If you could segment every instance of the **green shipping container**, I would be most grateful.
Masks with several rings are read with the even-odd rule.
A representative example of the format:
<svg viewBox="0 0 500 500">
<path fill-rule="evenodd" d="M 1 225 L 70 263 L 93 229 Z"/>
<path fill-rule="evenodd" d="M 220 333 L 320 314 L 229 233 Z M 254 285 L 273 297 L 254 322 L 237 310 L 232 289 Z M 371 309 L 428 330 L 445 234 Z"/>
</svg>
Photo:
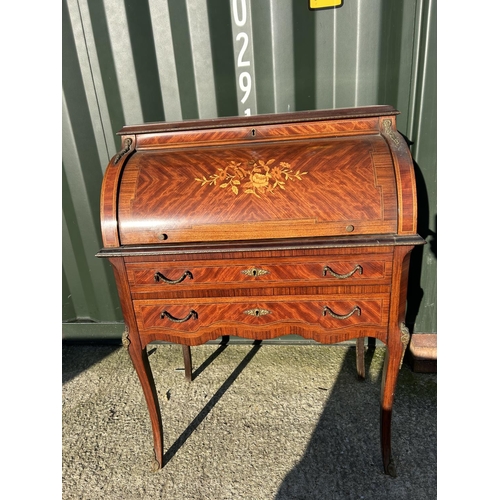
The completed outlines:
<svg viewBox="0 0 500 500">
<path fill-rule="evenodd" d="M 63 184 L 63 339 L 74 341 L 112 341 L 120 339 L 124 328 L 116 287 L 109 262 L 94 257 L 101 247 L 99 203 L 102 176 L 110 158 L 118 151 L 119 140 L 115 133 L 123 126 L 148 122 L 385 104 L 399 109 L 398 128 L 409 141 L 415 162 L 419 207 L 418 232 L 429 244 L 413 251 L 406 322 L 412 332 L 436 333 L 436 294 L 436 2 L 431 0 L 344 0 L 340 7 L 311 11 L 307 0 L 63 0 L 62 23 L 63 117 L 62 128 Z"/>
</svg>

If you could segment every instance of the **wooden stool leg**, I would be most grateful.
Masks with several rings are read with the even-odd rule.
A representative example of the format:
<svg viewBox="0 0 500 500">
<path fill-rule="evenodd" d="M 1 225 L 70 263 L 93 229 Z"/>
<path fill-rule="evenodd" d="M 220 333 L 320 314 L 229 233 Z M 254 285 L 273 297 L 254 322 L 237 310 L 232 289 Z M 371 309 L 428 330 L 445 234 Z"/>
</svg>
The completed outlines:
<svg viewBox="0 0 500 500">
<path fill-rule="evenodd" d="M 161 416 L 157 393 L 149 362 L 148 356 L 146 348 L 142 349 L 141 346 L 136 344 L 131 340 L 124 336 L 124 346 L 128 348 L 129 354 L 141 384 L 147 404 L 152 426 L 154 449 L 153 471 L 157 471 L 162 467 L 163 459 L 163 432 Z"/>
<path fill-rule="evenodd" d="M 364 337 L 356 338 L 356 365 L 357 367 L 358 379 L 363 380 L 365 379 L 365 371 L 364 348 Z"/>
<path fill-rule="evenodd" d="M 183 351 L 184 365 L 185 371 L 185 376 L 186 380 L 191 381 L 192 381 L 192 359 L 190 346 L 183 345 L 182 347 Z"/>
</svg>

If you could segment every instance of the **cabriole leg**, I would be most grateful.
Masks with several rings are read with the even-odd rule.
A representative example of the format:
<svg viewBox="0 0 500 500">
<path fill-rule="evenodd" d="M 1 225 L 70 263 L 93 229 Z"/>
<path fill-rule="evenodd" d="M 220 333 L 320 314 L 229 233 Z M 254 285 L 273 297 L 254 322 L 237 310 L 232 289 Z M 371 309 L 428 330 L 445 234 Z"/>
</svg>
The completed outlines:
<svg viewBox="0 0 500 500">
<path fill-rule="evenodd" d="M 408 331 L 404 324 L 401 324 L 400 335 L 400 341 L 396 338 L 387 347 L 383 371 L 381 397 L 381 416 L 380 420 L 381 430 L 381 443 L 384 472 L 392 477 L 396 477 L 396 470 L 391 451 L 391 431 L 392 411 L 395 391 L 399 371 L 407 344 Z"/>
<path fill-rule="evenodd" d="M 156 471 L 162 467 L 163 457 L 163 432 L 160 409 L 155 385 L 148 358 L 147 350 L 129 339 L 127 330 L 122 337 L 123 344 L 127 349 L 141 384 L 144 394 L 151 421 L 154 447 L 153 470 Z"/>
<path fill-rule="evenodd" d="M 382 378 L 381 399 L 381 414 L 380 419 L 382 455 L 385 473 L 395 477 L 396 473 L 395 466 L 391 452 L 391 425 L 394 396 L 399 370 L 401 366 L 405 350 L 409 340 L 409 332 L 404 323 L 406 303 L 410 254 L 413 246 L 396 246 L 394 250 L 393 265 L 393 289 L 391 293 L 394 299 L 390 307 L 389 318 L 389 329 L 386 343 L 387 347 Z"/>
</svg>

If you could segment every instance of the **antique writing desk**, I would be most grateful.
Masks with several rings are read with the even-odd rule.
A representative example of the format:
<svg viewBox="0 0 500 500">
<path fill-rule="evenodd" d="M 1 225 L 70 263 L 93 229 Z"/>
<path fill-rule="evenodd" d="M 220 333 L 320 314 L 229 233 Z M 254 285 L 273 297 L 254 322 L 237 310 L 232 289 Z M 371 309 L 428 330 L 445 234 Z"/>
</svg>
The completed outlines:
<svg viewBox="0 0 500 500">
<path fill-rule="evenodd" d="M 358 338 L 358 348 L 365 337 L 375 337 L 387 345 L 381 395 L 381 445 L 385 473 L 394 474 L 390 440 L 392 406 L 398 372 L 410 335 L 404 323 L 410 251 L 424 241 L 416 233 L 416 197 L 413 167 L 409 149 L 396 128 L 396 110 L 389 106 L 370 107 L 126 126 L 121 130 L 122 150 L 112 158 L 104 176 L 101 197 L 101 221 L 104 247 L 97 256 L 109 258 L 114 270 L 126 327 L 124 341 L 141 382 L 151 419 L 157 468 L 162 467 L 163 437 L 160 409 L 146 348 L 151 341 L 167 341 L 183 345 L 186 362 L 189 366 L 189 347 L 229 335 L 261 340 L 294 333 L 327 344 Z M 363 374 L 363 364 L 358 354 L 358 373 Z"/>
</svg>

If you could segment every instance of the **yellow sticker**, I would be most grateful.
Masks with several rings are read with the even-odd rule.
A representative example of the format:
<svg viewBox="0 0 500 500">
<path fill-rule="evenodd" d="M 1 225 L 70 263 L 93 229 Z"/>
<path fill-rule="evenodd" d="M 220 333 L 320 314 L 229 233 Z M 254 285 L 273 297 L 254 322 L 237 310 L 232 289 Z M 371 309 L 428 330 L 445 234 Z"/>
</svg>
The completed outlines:
<svg viewBox="0 0 500 500">
<path fill-rule="evenodd" d="M 309 8 L 312 10 L 317 9 L 321 9 L 334 7 L 338 7 L 342 6 L 343 2 L 343 0 L 309 0 Z"/>
</svg>

